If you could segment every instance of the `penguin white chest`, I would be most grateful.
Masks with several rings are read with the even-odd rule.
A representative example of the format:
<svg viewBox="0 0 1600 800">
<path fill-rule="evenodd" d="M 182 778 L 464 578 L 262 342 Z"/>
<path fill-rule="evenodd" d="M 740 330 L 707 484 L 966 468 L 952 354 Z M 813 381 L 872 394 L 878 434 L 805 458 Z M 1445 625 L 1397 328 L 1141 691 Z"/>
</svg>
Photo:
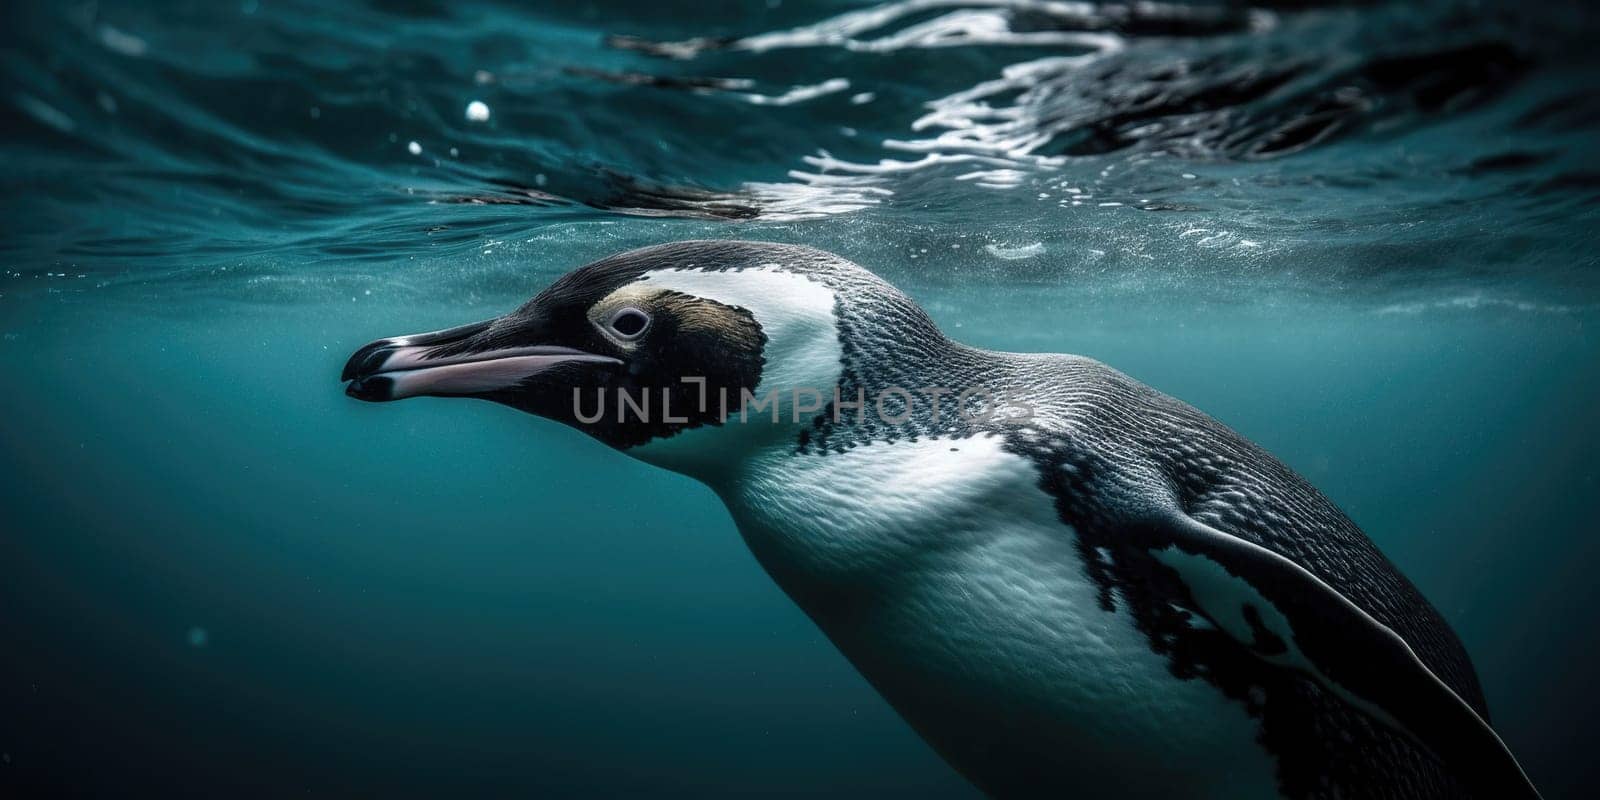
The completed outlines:
<svg viewBox="0 0 1600 800">
<path fill-rule="evenodd" d="M 827 456 L 783 454 L 761 460 L 723 494 L 753 552 L 872 684 L 952 764 L 991 793 L 1009 795 L 1068 789 L 1077 796 L 1274 797 L 1274 763 L 1257 743 L 1258 727 L 1245 710 L 1203 681 L 1177 679 L 1125 611 L 1104 611 L 1079 555 L 1075 532 L 1061 521 L 1032 461 L 1005 451 L 998 437 L 874 444 Z"/>
</svg>

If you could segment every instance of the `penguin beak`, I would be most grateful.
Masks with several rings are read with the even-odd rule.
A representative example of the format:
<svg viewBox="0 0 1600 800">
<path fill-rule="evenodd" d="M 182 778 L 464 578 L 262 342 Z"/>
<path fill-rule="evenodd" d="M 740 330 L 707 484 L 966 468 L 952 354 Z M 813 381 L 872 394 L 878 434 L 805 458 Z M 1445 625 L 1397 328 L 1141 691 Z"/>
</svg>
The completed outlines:
<svg viewBox="0 0 1600 800">
<path fill-rule="evenodd" d="M 474 348 L 472 339 L 492 327 L 494 319 L 440 331 L 378 340 L 359 349 L 347 360 L 341 379 L 347 382 L 346 395 L 369 402 L 384 402 L 419 396 L 478 396 L 516 388 L 540 374 L 560 365 L 576 363 L 618 365 L 620 360 L 556 345 Z"/>
</svg>

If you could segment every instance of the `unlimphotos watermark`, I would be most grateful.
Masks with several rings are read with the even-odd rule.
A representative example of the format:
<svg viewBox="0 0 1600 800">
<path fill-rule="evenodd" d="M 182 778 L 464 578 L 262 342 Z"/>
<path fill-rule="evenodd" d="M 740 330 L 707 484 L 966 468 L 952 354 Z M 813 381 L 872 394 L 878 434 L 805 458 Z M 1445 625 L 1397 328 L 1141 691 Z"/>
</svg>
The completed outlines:
<svg viewBox="0 0 1600 800">
<path fill-rule="evenodd" d="M 952 412 L 968 425 L 1025 424 L 1033 418 L 1034 408 L 1028 403 L 978 385 L 961 389 L 933 386 L 910 389 L 892 384 L 870 394 L 860 387 L 849 393 L 836 385 L 825 391 L 815 387 L 772 388 L 759 396 L 745 387 L 734 392 L 720 386 L 713 397 L 705 377 L 684 377 L 679 380 L 694 390 L 692 399 L 683 397 L 685 390 L 666 387 L 633 390 L 598 388 L 587 401 L 583 389 L 573 388 L 573 414 L 581 424 L 595 424 L 609 419 L 617 424 L 646 423 L 684 424 L 715 411 L 717 422 L 767 420 L 775 424 L 787 420 L 795 425 L 827 410 L 833 422 L 841 423 L 853 415 L 856 423 L 865 423 L 869 417 L 888 425 L 900 425 L 924 414 L 929 422 L 937 424 Z M 692 408 L 674 408 L 675 402 Z"/>
</svg>

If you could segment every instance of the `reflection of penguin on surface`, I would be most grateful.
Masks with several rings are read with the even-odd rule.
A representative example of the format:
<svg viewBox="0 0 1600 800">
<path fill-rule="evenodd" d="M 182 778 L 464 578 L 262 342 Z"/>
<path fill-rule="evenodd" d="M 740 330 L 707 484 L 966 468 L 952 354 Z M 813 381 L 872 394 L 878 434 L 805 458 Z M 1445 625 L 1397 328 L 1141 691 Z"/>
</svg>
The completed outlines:
<svg viewBox="0 0 1600 800">
<path fill-rule="evenodd" d="M 344 373 L 350 395 L 371 401 L 430 395 L 482 397 L 573 425 L 630 454 L 702 480 L 720 494 L 761 564 L 881 693 L 941 755 L 986 792 L 1002 796 L 1245 798 L 1258 797 L 1534 797 L 1538 795 L 1488 724 L 1483 698 L 1467 654 L 1440 616 L 1337 507 L 1276 459 L 1206 415 L 1088 358 L 987 352 L 951 342 L 903 293 L 845 259 L 805 247 L 741 242 L 684 242 L 624 253 L 571 272 L 511 315 L 447 331 L 378 341 L 354 353 Z M 955 398 L 967 390 L 1024 401 L 1029 417 L 961 413 Z M 773 399 L 752 415 L 707 398 Z M 874 399 L 912 399 L 885 411 Z"/>
</svg>

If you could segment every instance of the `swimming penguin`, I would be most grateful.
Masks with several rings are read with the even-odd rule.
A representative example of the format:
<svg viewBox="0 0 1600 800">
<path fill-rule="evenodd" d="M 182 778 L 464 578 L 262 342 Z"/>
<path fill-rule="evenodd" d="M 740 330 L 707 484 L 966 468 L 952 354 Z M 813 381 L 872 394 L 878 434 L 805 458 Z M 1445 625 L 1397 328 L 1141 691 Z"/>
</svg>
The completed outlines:
<svg viewBox="0 0 1600 800">
<path fill-rule="evenodd" d="M 1283 463 L 1207 415 L 1089 358 L 990 352 L 953 342 L 908 297 L 866 270 L 838 256 L 798 245 L 694 240 L 631 251 L 576 269 L 506 316 L 439 332 L 376 341 L 353 353 L 343 373 L 350 396 L 376 402 L 424 395 L 484 398 L 576 427 L 616 449 L 701 480 L 720 495 L 757 560 L 891 705 L 958 771 L 991 796 L 1218 798 L 1531 798 L 1539 795 L 1490 725 L 1482 692 L 1463 646 L 1437 612 L 1341 511 Z"/>
</svg>

